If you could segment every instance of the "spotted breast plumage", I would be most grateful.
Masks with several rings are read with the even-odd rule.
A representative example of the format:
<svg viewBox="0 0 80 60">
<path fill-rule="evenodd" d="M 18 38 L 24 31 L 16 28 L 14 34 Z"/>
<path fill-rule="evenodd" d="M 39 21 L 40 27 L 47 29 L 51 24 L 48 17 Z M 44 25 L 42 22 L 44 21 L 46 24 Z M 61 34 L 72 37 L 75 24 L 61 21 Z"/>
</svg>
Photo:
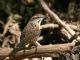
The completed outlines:
<svg viewBox="0 0 80 60">
<path fill-rule="evenodd" d="M 40 24 L 42 21 L 43 19 L 44 21 L 45 16 L 41 14 L 37 14 L 33 16 L 24 29 L 21 35 L 21 42 L 20 40 L 21 44 L 20 42 L 19 47 L 23 47 L 28 44 L 35 44 L 35 43 L 37 40 L 39 36 L 41 31 L 40 30 Z"/>
</svg>

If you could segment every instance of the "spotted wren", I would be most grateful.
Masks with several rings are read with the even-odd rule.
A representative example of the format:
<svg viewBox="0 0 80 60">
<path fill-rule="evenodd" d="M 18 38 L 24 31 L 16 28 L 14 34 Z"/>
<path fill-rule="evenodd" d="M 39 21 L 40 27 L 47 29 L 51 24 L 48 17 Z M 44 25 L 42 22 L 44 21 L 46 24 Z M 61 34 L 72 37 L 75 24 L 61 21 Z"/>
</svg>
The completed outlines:
<svg viewBox="0 0 80 60">
<path fill-rule="evenodd" d="M 30 45 L 31 44 L 35 44 L 35 43 L 37 40 L 40 34 L 41 30 L 40 31 L 40 26 L 41 22 L 45 19 L 45 16 L 41 14 L 37 14 L 33 16 L 23 30 L 23 33 L 22 31 L 20 42 L 19 47 L 21 47 L 21 48 L 28 44 Z"/>
</svg>

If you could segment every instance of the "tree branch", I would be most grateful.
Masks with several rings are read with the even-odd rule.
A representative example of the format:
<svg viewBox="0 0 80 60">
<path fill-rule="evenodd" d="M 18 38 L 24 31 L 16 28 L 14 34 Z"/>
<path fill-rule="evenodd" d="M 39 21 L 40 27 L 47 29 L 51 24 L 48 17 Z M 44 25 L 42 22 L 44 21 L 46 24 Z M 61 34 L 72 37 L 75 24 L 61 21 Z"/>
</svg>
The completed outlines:
<svg viewBox="0 0 80 60">
<path fill-rule="evenodd" d="M 49 54 L 55 54 L 53 56 L 56 56 L 57 55 L 61 53 L 62 52 L 70 52 L 74 45 L 75 45 L 75 41 L 74 43 L 69 43 L 63 44 L 49 45 L 39 46 L 36 48 L 34 48 L 27 50 L 26 49 L 24 53 L 24 50 L 18 51 L 15 56 L 22 56 L 23 55 L 27 57 L 34 57 L 32 56 L 36 57 L 39 57 L 43 55 L 44 56 L 52 56 L 52 55 Z M 14 50 L 12 48 L 0 48 L 0 56 L 7 56 Z"/>
<path fill-rule="evenodd" d="M 54 12 L 50 10 L 46 3 L 42 0 L 38 0 L 43 8 L 52 18 L 54 20 L 60 25 L 66 29 L 71 35 L 72 37 L 75 33 L 70 27 L 66 26 L 67 25 L 63 22 L 61 20 Z"/>
<path fill-rule="evenodd" d="M 74 36 L 75 32 L 76 31 L 74 31 L 61 20 L 54 12 L 50 10 L 46 3 L 42 0 L 38 0 L 43 8 L 52 18 L 54 20 L 61 26 L 66 30 L 68 31 L 68 33 L 72 36 L 70 37 Z M 80 36 L 75 39 L 80 42 Z"/>
<path fill-rule="evenodd" d="M 46 25 L 41 25 L 41 28 L 39 29 L 50 28 L 54 28 L 52 29 L 59 27 L 58 24 L 44 24 Z"/>
</svg>

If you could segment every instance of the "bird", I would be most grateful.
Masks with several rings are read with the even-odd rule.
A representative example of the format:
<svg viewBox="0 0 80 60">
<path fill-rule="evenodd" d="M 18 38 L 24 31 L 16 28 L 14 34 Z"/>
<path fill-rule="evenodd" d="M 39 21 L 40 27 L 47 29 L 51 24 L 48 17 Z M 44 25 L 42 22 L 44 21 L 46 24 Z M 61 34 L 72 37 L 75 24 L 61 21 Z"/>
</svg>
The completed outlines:
<svg viewBox="0 0 80 60">
<path fill-rule="evenodd" d="M 20 43 L 18 47 L 21 48 L 25 47 L 25 45 L 32 45 L 30 44 L 36 45 L 36 43 L 35 43 L 38 39 L 40 35 L 41 32 L 40 27 L 41 22 L 45 19 L 45 15 L 41 14 L 35 14 L 30 20 L 25 27 L 22 32 L 21 35 Z"/>
</svg>

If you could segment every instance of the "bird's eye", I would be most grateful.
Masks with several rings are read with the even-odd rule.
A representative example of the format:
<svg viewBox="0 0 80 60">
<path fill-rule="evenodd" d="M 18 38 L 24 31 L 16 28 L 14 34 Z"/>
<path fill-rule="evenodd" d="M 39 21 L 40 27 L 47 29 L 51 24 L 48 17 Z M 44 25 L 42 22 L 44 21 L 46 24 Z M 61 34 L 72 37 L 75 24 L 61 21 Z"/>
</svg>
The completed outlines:
<svg viewBox="0 0 80 60">
<path fill-rule="evenodd" d="M 34 16 L 34 17 L 31 18 L 34 19 L 38 18 L 38 16 Z"/>
</svg>

